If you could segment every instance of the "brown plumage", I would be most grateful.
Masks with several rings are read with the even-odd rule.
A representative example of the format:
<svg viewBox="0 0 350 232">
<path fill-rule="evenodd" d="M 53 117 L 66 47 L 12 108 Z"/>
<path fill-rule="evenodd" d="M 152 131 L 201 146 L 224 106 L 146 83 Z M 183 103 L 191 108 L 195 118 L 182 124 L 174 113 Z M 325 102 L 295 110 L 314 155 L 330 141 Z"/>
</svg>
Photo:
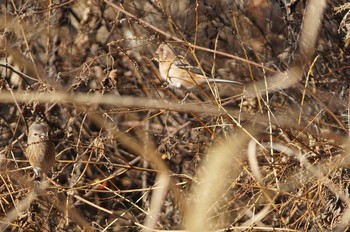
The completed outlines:
<svg viewBox="0 0 350 232">
<path fill-rule="evenodd" d="M 55 160 L 55 145 L 49 140 L 48 135 L 48 125 L 42 121 L 41 123 L 35 122 L 29 128 L 27 146 L 25 154 L 29 161 L 36 175 L 45 174 L 51 169 L 54 164 Z"/>
<path fill-rule="evenodd" d="M 182 57 L 176 55 L 174 51 L 168 44 L 162 43 L 158 48 L 156 52 L 158 56 L 159 67 L 159 71 L 162 78 L 167 81 L 172 85 L 178 88 L 182 86 L 190 88 L 196 85 L 202 84 L 207 82 L 212 82 L 232 84 L 242 86 L 243 84 L 239 82 L 230 80 L 216 79 L 211 78 L 207 75 L 204 75 L 203 71 L 199 68 L 191 65 Z"/>
</svg>

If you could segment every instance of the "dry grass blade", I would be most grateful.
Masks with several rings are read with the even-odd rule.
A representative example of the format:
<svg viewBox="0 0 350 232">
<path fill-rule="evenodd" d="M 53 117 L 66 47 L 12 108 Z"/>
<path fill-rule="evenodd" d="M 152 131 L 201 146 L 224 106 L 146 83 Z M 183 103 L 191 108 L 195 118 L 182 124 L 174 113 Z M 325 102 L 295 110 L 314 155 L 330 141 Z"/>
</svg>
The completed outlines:
<svg viewBox="0 0 350 232">
<path fill-rule="evenodd" d="M 153 192 L 151 200 L 150 211 L 145 221 L 144 225 L 147 229 L 148 230 L 144 229 L 143 231 L 148 231 L 154 228 L 158 220 L 157 219 L 159 214 L 160 214 L 162 206 L 164 202 L 164 198 L 166 194 L 169 182 L 169 176 L 165 174 L 159 174 L 156 180 L 157 186 L 160 186 L 160 188 L 155 189 Z"/>
<path fill-rule="evenodd" d="M 271 92 L 282 89 L 286 89 L 300 82 L 304 71 L 307 70 L 313 54 L 321 24 L 323 16 L 323 13 L 326 7 L 326 0 L 313 0 L 308 2 L 304 17 L 303 22 L 299 43 L 299 57 L 295 59 L 288 70 L 283 72 L 278 73 L 273 76 L 268 78 L 266 86 L 265 81 L 261 81 L 257 83 L 253 83 L 247 87 L 246 92 L 247 90 L 246 96 L 251 97 L 255 95 L 257 91 L 259 94 L 258 96 L 266 94 L 266 91 Z"/>
<path fill-rule="evenodd" d="M 190 201 L 191 208 L 187 213 L 186 220 L 188 231 L 211 231 L 210 225 L 217 223 L 208 221 L 208 211 L 215 205 L 217 201 L 230 184 L 228 180 L 237 178 L 242 168 L 242 164 L 247 158 L 243 150 L 252 135 L 253 137 L 256 131 L 251 131 L 249 136 L 245 131 L 242 130 L 236 134 L 230 137 L 224 142 L 212 148 L 208 153 L 202 166 L 199 170 L 198 180 L 199 184 L 194 187 L 191 196 L 191 203 Z"/>
<path fill-rule="evenodd" d="M 10 212 L 8 212 L 6 216 L 0 219 L 0 229 L 1 231 L 5 231 L 7 227 L 11 225 L 18 217 L 23 211 L 27 210 L 32 202 L 36 199 L 37 195 L 35 192 L 30 192 L 26 197 L 26 198 L 21 200 Z"/>
</svg>

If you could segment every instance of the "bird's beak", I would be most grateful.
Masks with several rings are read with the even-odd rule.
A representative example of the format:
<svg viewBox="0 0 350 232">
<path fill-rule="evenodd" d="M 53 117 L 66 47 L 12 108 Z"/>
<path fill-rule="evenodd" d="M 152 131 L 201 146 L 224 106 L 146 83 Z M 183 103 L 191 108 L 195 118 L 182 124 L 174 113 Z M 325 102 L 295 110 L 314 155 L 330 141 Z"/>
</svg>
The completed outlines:
<svg viewBox="0 0 350 232">
<path fill-rule="evenodd" d="M 155 61 L 159 62 L 159 58 L 158 57 L 154 57 L 149 60 L 154 61 Z"/>
<path fill-rule="evenodd" d="M 40 135 L 40 138 L 43 140 L 47 139 L 48 136 L 43 134 L 44 135 Z"/>
</svg>

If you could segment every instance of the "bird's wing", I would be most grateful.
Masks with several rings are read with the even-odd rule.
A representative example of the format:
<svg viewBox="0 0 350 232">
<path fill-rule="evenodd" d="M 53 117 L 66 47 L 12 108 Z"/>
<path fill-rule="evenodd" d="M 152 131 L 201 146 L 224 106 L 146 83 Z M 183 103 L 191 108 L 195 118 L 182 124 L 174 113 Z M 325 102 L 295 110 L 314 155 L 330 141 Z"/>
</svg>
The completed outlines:
<svg viewBox="0 0 350 232">
<path fill-rule="evenodd" d="M 190 64 L 184 59 L 178 59 L 174 61 L 173 64 L 180 68 L 189 71 L 187 72 L 192 72 L 192 73 L 200 75 L 209 77 L 210 75 L 204 72 L 204 71 L 197 67 Z"/>
</svg>

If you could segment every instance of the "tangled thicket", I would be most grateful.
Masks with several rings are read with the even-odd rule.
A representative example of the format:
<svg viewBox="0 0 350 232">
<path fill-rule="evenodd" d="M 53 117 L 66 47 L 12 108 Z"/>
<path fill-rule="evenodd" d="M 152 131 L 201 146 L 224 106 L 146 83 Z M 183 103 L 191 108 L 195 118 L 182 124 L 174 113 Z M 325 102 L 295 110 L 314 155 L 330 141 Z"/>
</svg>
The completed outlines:
<svg viewBox="0 0 350 232">
<path fill-rule="evenodd" d="M 55 231 L 102 230 L 119 231 L 195 229 L 218 230 L 223 229 L 257 231 L 264 230 L 307 231 L 346 230 L 349 216 L 349 161 L 347 155 L 349 87 L 350 4 L 343 0 L 328 1 L 322 16 L 318 34 L 308 35 L 310 39 L 300 42 L 306 16 L 317 18 L 316 12 L 304 10 L 314 1 L 251 0 L 247 1 L 204 0 L 200 1 L 158 1 L 144 0 L 124 1 L 80 0 L 20 1 L 0 1 L 0 147 L 0 228 L 9 231 Z M 243 88 L 226 84 L 203 85 L 188 89 L 170 87 L 160 78 L 155 51 L 161 42 L 166 42 L 191 62 L 217 78 L 240 81 L 246 84 Z M 46 180 L 39 183 L 32 180 L 33 173 L 24 155 L 28 125 L 38 119 L 46 121 L 51 128 L 50 137 L 56 146 L 56 164 Z M 290 84 L 276 82 L 280 86 L 248 96 L 245 91 L 269 84 L 273 78 L 285 72 L 290 80 L 300 72 L 300 79 Z M 316 45 L 309 50 L 303 48 L 312 45 L 312 38 L 316 38 Z"/>
</svg>

